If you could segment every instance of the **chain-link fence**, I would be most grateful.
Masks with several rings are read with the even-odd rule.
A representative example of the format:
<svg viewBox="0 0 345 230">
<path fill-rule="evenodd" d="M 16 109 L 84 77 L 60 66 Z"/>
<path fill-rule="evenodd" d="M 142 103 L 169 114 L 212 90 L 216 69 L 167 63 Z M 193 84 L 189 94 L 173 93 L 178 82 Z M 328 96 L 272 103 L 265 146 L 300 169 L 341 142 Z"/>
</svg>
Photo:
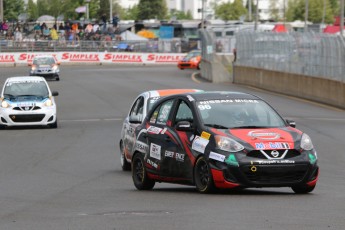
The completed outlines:
<svg viewBox="0 0 345 230">
<path fill-rule="evenodd" d="M 256 67 L 272 70 L 300 74 L 324 78 L 345 82 L 345 47 L 344 40 L 341 36 L 318 33 L 285 33 L 263 32 L 241 32 L 236 35 L 236 46 L 237 54 L 236 65 Z"/>
</svg>

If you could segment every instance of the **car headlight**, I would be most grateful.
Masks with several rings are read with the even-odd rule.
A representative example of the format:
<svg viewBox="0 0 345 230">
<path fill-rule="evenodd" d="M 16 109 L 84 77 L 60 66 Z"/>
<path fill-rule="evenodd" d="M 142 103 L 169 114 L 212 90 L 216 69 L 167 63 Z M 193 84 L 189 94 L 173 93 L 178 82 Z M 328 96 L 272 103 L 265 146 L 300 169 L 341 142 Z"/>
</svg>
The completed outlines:
<svg viewBox="0 0 345 230">
<path fill-rule="evenodd" d="M 34 71 L 38 68 L 37 67 L 36 65 L 32 65 L 31 70 Z"/>
<path fill-rule="evenodd" d="M 236 141 L 228 137 L 220 136 L 221 135 L 216 135 L 215 138 L 216 144 L 219 149 L 229 152 L 238 152 L 244 149 L 243 145 L 242 145 Z"/>
<path fill-rule="evenodd" d="M 49 100 L 45 101 L 44 105 L 48 107 L 53 106 L 53 101 L 51 99 L 47 99 Z"/>
<path fill-rule="evenodd" d="M 11 106 L 10 105 L 7 101 L 3 100 L 1 104 L 1 105 L 3 108 L 7 108 Z"/>
<path fill-rule="evenodd" d="M 53 65 L 52 68 L 52 70 L 56 71 L 57 69 L 58 71 L 58 66 L 57 65 Z"/>
<path fill-rule="evenodd" d="M 312 142 L 310 138 L 307 134 L 303 133 L 302 135 L 301 142 L 301 148 L 308 151 L 313 149 L 314 148 Z"/>
</svg>

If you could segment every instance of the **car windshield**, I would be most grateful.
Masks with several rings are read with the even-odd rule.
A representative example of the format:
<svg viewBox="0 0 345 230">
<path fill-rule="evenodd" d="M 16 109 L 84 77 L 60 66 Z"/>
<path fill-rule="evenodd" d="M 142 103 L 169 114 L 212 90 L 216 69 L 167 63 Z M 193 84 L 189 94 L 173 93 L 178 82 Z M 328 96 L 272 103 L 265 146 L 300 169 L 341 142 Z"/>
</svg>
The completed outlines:
<svg viewBox="0 0 345 230">
<path fill-rule="evenodd" d="M 213 127 L 218 129 L 241 128 L 254 128 L 277 127 L 281 127 L 285 126 L 285 122 L 268 104 L 261 100 L 233 99 L 228 99 L 224 100 L 220 99 L 219 100 L 197 101 L 197 107 L 202 119 L 203 124 L 206 126 Z"/>
<path fill-rule="evenodd" d="M 33 62 L 34 65 L 51 65 L 55 63 L 55 62 L 54 58 L 50 57 L 42 57 L 40 58 L 34 59 Z"/>
<path fill-rule="evenodd" d="M 185 59 L 190 59 L 194 57 L 200 56 L 201 54 L 201 52 L 199 51 L 193 51 L 189 53 L 185 56 Z"/>
<path fill-rule="evenodd" d="M 46 83 L 42 81 L 20 81 L 16 82 L 8 82 L 5 87 L 4 90 L 4 97 L 7 98 L 25 96 L 31 96 L 42 97 L 44 98 L 49 96 L 49 92 Z"/>
</svg>

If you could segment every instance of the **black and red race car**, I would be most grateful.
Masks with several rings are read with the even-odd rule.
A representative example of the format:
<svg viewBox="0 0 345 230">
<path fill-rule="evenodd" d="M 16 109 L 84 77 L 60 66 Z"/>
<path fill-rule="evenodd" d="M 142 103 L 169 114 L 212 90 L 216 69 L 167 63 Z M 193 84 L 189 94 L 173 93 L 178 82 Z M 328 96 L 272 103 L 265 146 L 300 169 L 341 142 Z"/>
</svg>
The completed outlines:
<svg viewBox="0 0 345 230">
<path fill-rule="evenodd" d="M 181 94 L 165 97 L 157 102 L 147 115 L 145 119 L 136 129 L 136 150 L 132 159 L 132 176 L 135 187 L 140 190 L 152 189 L 156 182 L 166 182 L 190 185 L 195 185 L 199 192 L 204 193 L 212 192 L 216 188 L 228 189 L 256 187 L 291 187 L 295 193 L 310 193 L 315 187 L 318 179 L 319 169 L 317 162 L 317 154 L 308 135 L 295 128 L 295 122 L 283 119 L 267 102 L 256 96 L 249 94 L 237 92 L 200 92 Z"/>
</svg>

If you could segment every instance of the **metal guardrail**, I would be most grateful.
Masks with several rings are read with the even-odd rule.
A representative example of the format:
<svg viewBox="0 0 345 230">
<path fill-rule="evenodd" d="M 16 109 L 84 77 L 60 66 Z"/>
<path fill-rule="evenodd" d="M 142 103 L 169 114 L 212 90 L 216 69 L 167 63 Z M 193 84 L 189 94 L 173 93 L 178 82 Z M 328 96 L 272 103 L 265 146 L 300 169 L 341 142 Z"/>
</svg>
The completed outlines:
<svg viewBox="0 0 345 230">
<path fill-rule="evenodd" d="M 69 41 L 63 40 L 58 40 L 54 41 L 50 40 L 26 41 L 20 42 L 16 42 L 12 40 L 4 40 L 0 40 L 0 52 L 59 52 L 63 51 L 94 52 L 106 51 L 111 52 L 124 52 L 122 51 L 148 53 L 146 52 L 169 53 L 185 53 L 198 48 L 200 45 L 198 40 L 185 40 L 181 39 L 163 40 L 154 40 L 142 41 L 124 40 L 120 41 L 116 40 L 112 40 L 108 41 L 104 40 L 78 40 Z"/>
<path fill-rule="evenodd" d="M 237 54 L 236 65 L 255 67 L 271 70 L 299 74 L 345 82 L 345 47 L 344 39 L 340 36 L 321 33 L 301 33 L 297 32 L 289 33 L 261 32 L 241 32 L 236 35 L 236 46 Z"/>
</svg>

